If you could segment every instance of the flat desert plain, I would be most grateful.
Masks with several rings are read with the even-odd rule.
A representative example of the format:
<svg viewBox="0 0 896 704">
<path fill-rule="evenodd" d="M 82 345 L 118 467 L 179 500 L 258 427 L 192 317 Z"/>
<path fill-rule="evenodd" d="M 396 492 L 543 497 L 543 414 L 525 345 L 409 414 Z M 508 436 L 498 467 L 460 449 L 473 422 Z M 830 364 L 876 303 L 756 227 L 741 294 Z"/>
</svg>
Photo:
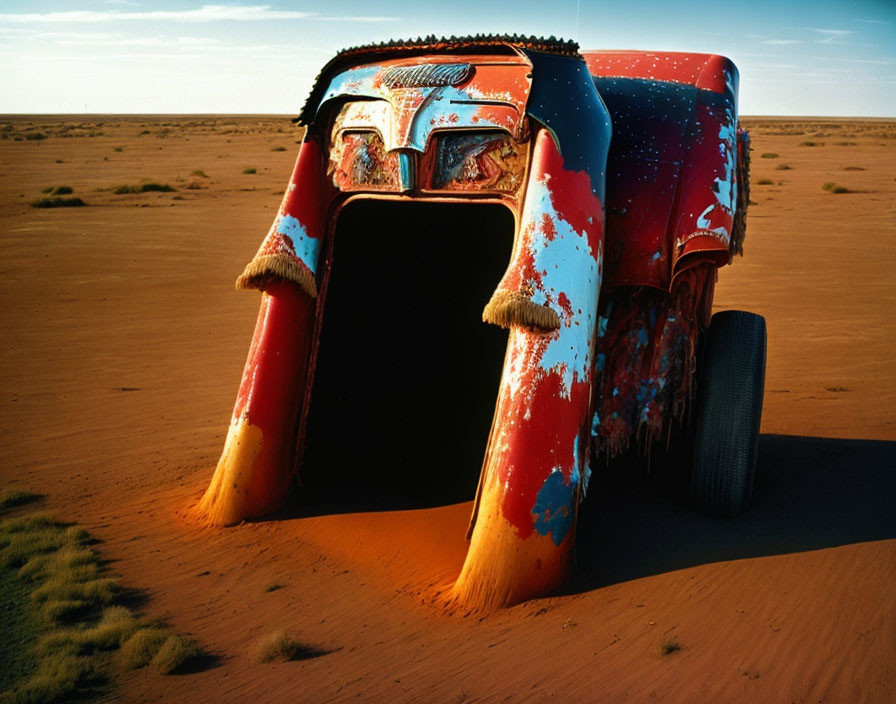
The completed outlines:
<svg viewBox="0 0 896 704">
<path fill-rule="evenodd" d="M 195 637 L 212 657 L 200 672 L 165 677 L 150 671 L 120 672 L 107 697 L 115 701 L 616 702 L 896 702 L 896 128 L 895 122 L 839 119 L 747 118 L 753 137 L 752 187 L 745 255 L 720 272 L 716 309 L 743 308 L 768 318 L 768 371 L 754 506 L 736 521 L 706 520 L 636 470 L 631 477 L 597 477 L 580 512 L 576 578 L 564 592 L 484 615 L 445 614 L 428 596 L 459 573 L 471 503 L 358 512 L 300 506 L 269 519 L 218 529 L 195 527 L 185 517 L 207 486 L 222 446 L 259 304 L 259 294 L 233 291 L 233 281 L 253 254 L 276 212 L 294 161 L 299 134 L 286 117 L 53 116 L 0 118 L 0 315 L 2 319 L 0 366 L 0 484 L 45 494 L 44 507 L 60 519 L 80 523 L 101 541 L 97 547 L 126 585 L 144 592 L 143 612 Z M 273 664 L 256 662 L 256 643 L 279 627 L 315 649 L 316 658 Z M 64 185 L 88 203 L 84 208 L 35 209 L 29 205 L 45 188 Z M 111 188 L 145 179 L 171 185 L 177 191 L 115 194 Z M 662 645 L 671 641 L 681 649 L 663 655 Z"/>
</svg>

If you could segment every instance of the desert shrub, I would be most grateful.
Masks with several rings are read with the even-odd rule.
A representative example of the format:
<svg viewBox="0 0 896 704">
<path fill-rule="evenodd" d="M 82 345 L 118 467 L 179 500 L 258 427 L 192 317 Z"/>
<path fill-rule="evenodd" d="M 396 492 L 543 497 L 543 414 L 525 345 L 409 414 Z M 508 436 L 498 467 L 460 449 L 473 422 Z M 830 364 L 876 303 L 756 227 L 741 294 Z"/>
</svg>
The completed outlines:
<svg viewBox="0 0 896 704">
<path fill-rule="evenodd" d="M 83 686 L 99 678 L 94 663 L 90 658 L 81 657 L 69 652 L 60 652 L 41 659 L 36 672 L 12 692 L 9 701 L 37 704 L 60 702 L 69 698 Z"/>
<path fill-rule="evenodd" d="M 169 185 L 151 181 L 144 181 L 138 184 L 123 184 L 113 187 L 112 191 L 116 194 L 135 194 L 149 192 L 174 192 L 176 189 Z"/>
<path fill-rule="evenodd" d="M 674 639 L 663 641 L 660 647 L 660 653 L 663 657 L 671 654 L 677 651 L 681 650 L 681 645 Z"/>
<path fill-rule="evenodd" d="M 271 148 L 270 151 L 275 152 L 282 152 L 287 151 L 285 147 L 279 145 Z"/>
<path fill-rule="evenodd" d="M 118 146 L 113 148 L 113 151 L 118 152 L 123 152 L 124 148 L 120 146 Z"/>
<path fill-rule="evenodd" d="M 207 174 L 204 170 L 200 169 L 197 169 L 191 172 L 192 176 L 204 178 L 209 178 Z"/>
<path fill-rule="evenodd" d="M 808 147 L 823 146 L 825 142 L 819 142 L 807 140 L 807 141 L 800 142 L 798 146 L 804 147 Z"/>
<path fill-rule="evenodd" d="M 280 629 L 272 632 L 259 641 L 256 657 L 259 662 L 264 663 L 276 661 L 288 661 L 312 658 L 326 653 L 326 651 L 302 643 L 294 639 L 284 630 Z"/>
<path fill-rule="evenodd" d="M 19 490 L 5 490 L 0 495 L 0 510 L 16 507 L 37 501 L 42 498 L 41 495 L 35 494 L 27 491 Z"/>
<path fill-rule="evenodd" d="M 827 182 L 821 187 L 826 191 L 837 194 L 848 193 L 851 191 L 848 188 L 842 185 L 838 184 L 834 182 Z"/>
<path fill-rule="evenodd" d="M 49 186 L 44 188 L 40 192 L 44 194 L 49 194 L 53 192 L 54 188 L 53 186 Z"/>
<path fill-rule="evenodd" d="M 25 139 L 29 141 L 38 141 L 43 140 L 47 138 L 45 134 L 40 132 L 30 132 L 25 134 Z"/>
<path fill-rule="evenodd" d="M 121 646 L 121 657 L 126 667 L 133 669 L 141 668 L 149 664 L 157 654 L 164 643 L 168 640 L 170 633 L 165 629 L 157 627 L 146 627 L 136 630 Z"/>
<path fill-rule="evenodd" d="M 790 170 L 793 168 L 787 164 L 781 163 L 783 164 L 780 164 L 776 165 L 776 170 Z"/>
<path fill-rule="evenodd" d="M 57 186 L 51 191 L 52 195 L 69 195 L 73 193 L 73 189 L 69 186 Z"/>
<path fill-rule="evenodd" d="M 779 157 L 779 153 L 775 153 L 769 152 L 770 153 L 765 153 L 761 154 L 761 158 L 771 159 L 775 159 Z"/>
<path fill-rule="evenodd" d="M 192 659 L 200 655 L 200 649 L 194 640 L 175 635 L 171 635 L 161 646 L 151 661 L 152 666 L 163 674 L 169 674 L 175 671 Z"/>
<path fill-rule="evenodd" d="M 847 166 L 842 168 L 842 170 L 847 171 L 865 171 L 866 169 L 862 167 L 854 166 Z"/>
<path fill-rule="evenodd" d="M 772 185 L 773 183 L 772 179 L 766 178 L 761 178 L 756 181 L 757 185 Z"/>
<path fill-rule="evenodd" d="M 257 172 L 256 168 L 250 167 L 243 169 L 242 173 L 246 175 L 252 175 L 257 173 Z"/>
<path fill-rule="evenodd" d="M 66 198 L 64 197 L 42 197 L 31 202 L 31 206 L 35 208 L 49 208 L 72 207 L 81 207 L 87 205 L 81 198 L 77 197 Z"/>
</svg>

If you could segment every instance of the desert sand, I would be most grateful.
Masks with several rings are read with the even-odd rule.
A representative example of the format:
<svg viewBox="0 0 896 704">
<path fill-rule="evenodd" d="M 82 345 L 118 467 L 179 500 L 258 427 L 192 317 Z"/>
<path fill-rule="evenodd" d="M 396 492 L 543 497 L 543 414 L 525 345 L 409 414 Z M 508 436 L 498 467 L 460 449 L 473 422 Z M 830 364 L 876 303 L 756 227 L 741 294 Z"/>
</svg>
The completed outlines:
<svg viewBox="0 0 896 704">
<path fill-rule="evenodd" d="M 147 671 L 121 672 L 109 696 L 112 701 L 502 702 L 578 701 L 747 702 L 896 702 L 896 403 L 896 122 L 747 117 L 753 136 L 753 184 L 744 258 L 721 270 L 715 309 L 742 308 L 766 315 L 769 329 L 768 373 L 754 506 L 736 521 L 717 521 L 695 516 L 679 498 L 634 470 L 622 477 L 599 471 L 580 512 L 576 579 L 564 592 L 485 615 L 444 614 L 430 595 L 455 578 L 463 561 L 470 500 L 429 508 L 382 509 L 374 494 L 363 512 L 301 502 L 272 518 L 219 529 L 197 528 L 186 517 L 209 481 L 222 446 L 259 304 L 259 294 L 233 291 L 233 282 L 271 224 L 293 164 L 299 133 L 286 116 L 56 116 L 0 118 L 0 313 L 2 320 L 0 419 L 0 486 L 13 485 L 46 494 L 45 507 L 60 519 L 78 522 L 102 541 L 97 547 L 126 585 L 144 591 L 143 611 L 196 638 L 212 656 L 200 672 L 166 677 Z M 321 653 L 314 659 L 259 665 L 253 654 L 258 639 L 281 626 Z M 46 187 L 69 185 L 88 207 L 37 210 L 29 205 Z M 109 188 L 145 178 L 172 185 L 177 191 L 116 195 Z M 848 193 L 824 191 L 827 181 L 844 185 Z M 661 645 L 674 640 L 681 649 L 663 656 Z"/>
</svg>

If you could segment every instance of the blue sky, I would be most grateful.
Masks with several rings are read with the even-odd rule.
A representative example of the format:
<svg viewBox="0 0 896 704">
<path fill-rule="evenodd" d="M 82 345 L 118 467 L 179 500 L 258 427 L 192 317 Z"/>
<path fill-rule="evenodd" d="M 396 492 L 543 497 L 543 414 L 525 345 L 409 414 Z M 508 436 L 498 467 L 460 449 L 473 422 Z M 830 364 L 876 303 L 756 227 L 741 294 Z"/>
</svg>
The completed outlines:
<svg viewBox="0 0 896 704">
<path fill-rule="evenodd" d="M 319 69 L 339 48 L 392 38 L 494 32 L 554 35 L 577 40 L 583 48 L 624 48 L 694 51 L 726 54 L 736 62 L 741 72 L 740 110 L 749 115 L 826 115 L 896 117 L 896 0 L 741 0 L 699 0 L 677 4 L 672 0 L 450 0 L 438 4 L 419 0 L 250 0 L 176 1 L 121 0 L 0 0 L 0 113 L 297 113 Z"/>
</svg>

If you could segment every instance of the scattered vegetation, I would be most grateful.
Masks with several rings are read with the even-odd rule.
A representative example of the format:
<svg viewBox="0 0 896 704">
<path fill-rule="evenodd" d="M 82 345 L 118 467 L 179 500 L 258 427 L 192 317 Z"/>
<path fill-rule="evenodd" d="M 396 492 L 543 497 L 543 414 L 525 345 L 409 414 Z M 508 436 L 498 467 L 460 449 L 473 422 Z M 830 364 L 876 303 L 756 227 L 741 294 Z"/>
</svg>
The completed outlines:
<svg viewBox="0 0 896 704">
<path fill-rule="evenodd" d="M 0 579 L 4 604 L 11 604 L 11 629 L 4 628 L 4 636 L 0 641 L 4 693 L 0 697 L 1 702 L 51 702 L 93 695 L 108 680 L 107 674 L 117 649 L 125 666 L 140 667 L 149 664 L 163 673 L 173 672 L 201 653 L 195 642 L 173 634 L 161 623 L 140 618 L 123 603 L 127 594 L 91 547 L 95 541 L 81 528 L 58 523 L 46 515 L 31 513 L 0 521 Z M 19 506 L 39 498 L 28 492 L 7 490 L 2 495 L 2 506 Z M 22 652 L 27 657 L 10 668 L 6 664 Z M 9 599 L 11 589 L 16 591 L 17 598 Z"/>
<path fill-rule="evenodd" d="M 315 647 L 303 644 L 293 638 L 284 630 L 277 630 L 267 635 L 258 643 L 257 660 L 262 663 L 277 661 L 290 661 L 314 658 L 328 653 Z"/>
<path fill-rule="evenodd" d="M 845 186 L 838 184 L 834 182 L 827 182 L 822 185 L 823 190 L 836 194 L 849 193 L 851 192 L 850 189 Z"/>
<path fill-rule="evenodd" d="M 195 177 L 208 178 L 210 178 L 209 177 L 205 171 L 201 169 L 198 169 L 191 172 L 191 175 Z"/>
<path fill-rule="evenodd" d="M 866 169 L 862 167 L 854 166 L 847 166 L 842 168 L 842 170 L 847 171 L 865 171 Z"/>
<path fill-rule="evenodd" d="M 790 170 L 793 168 L 787 164 L 783 163 L 781 164 L 776 165 L 776 170 Z"/>
<path fill-rule="evenodd" d="M 87 205 L 80 197 L 72 197 L 68 198 L 55 196 L 53 197 L 45 197 L 39 198 L 31 202 L 31 206 L 37 208 L 81 207 Z"/>
<path fill-rule="evenodd" d="M 122 184 L 112 188 L 113 193 L 118 194 L 135 194 L 149 192 L 172 192 L 177 189 L 169 185 L 147 180 L 145 180 L 138 184 Z"/>
<path fill-rule="evenodd" d="M 124 148 L 121 146 L 117 146 L 113 148 L 113 151 L 118 152 L 123 152 Z"/>
<path fill-rule="evenodd" d="M 835 142 L 836 146 L 858 146 L 858 142 L 845 141 L 843 142 Z"/>
<path fill-rule="evenodd" d="M 768 178 L 761 178 L 756 181 L 757 185 L 773 185 L 774 181 Z"/>
<path fill-rule="evenodd" d="M 807 140 L 807 141 L 800 142 L 798 146 L 804 147 L 808 147 L 823 146 L 825 142 L 821 142 L 811 141 Z"/>
<path fill-rule="evenodd" d="M 246 175 L 252 175 L 257 173 L 257 172 L 256 168 L 252 167 L 248 167 L 243 169 L 242 173 Z"/>
<path fill-rule="evenodd" d="M 41 495 L 32 493 L 27 491 L 8 489 L 0 493 L 0 511 L 24 505 L 35 502 L 41 499 Z"/>
<path fill-rule="evenodd" d="M 275 152 L 283 152 L 287 151 L 285 147 L 281 145 L 271 147 L 270 151 Z"/>
<path fill-rule="evenodd" d="M 663 641 L 660 647 L 660 654 L 663 656 L 667 656 L 673 653 L 682 649 L 678 641 L 673 639 Z"/>
<path fill-rule="evenodd" d="M 283 588 L 283 585 L 282 585 L 278 583 L 273 583 L 269 585 L 265 588 L 265 592 L 271 592 L 279 590 Z"/>
<path fill-rule="evenodd" d="M 761 158 L 771 159 L 775 159 L 779 157 L 779 153 L 767 152 L 769 153 L 765 153 L 761 154 Z"/>
<path fill-rule="evenodd" d="M 29 132 L 24 135 L 25 140 L 32 141 L 40 141 L 45 139 L 48 137 L 44 133 L 40 132 Z"/>
</svg>

